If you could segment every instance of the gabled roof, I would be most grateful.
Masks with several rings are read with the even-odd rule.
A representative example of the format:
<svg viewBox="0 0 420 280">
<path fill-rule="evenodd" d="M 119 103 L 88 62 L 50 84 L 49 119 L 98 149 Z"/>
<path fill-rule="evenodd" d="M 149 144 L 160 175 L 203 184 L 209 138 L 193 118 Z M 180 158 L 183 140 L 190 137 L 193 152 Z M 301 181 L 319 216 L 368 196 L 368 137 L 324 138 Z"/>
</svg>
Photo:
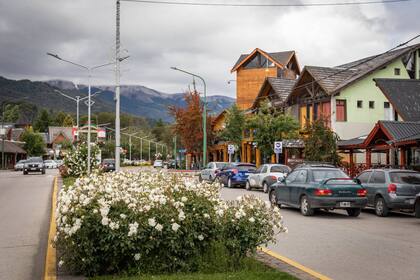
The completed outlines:
<svg viewBox="0 0 420 280">
<path fill-rule="evenodd" d="M 412 140 L 416 140 L 420 139 L 420 122 L 410 122 L 406 121 L 402 122 L 394 121 L 380 121 L 378 122 L 389 134 L 391 137 L 390 141 L 391 140 L 394 142 L 408 141 Z"/>
<path fill-rule="evenodd" d="M 256 108 L 257 107 L 260 100 L 267 91 L 266 92 L 267 87 L 270 87 L 273 91 L 275 95 L 276 99 L 276 104 L 277 102 L 281 103 L 285 101 L 288 97 L 292 90 L 297 80 L 272 77 L 267 77 L 262 85 L 258 94 L 254 101 L 252 108 Z"/>
<path fill-rule="evenodd" d="M 48 128 L 48 143 L 53 143 L 54 141 L 60 134 L 64 136 L 67 140 L 72 141 L 73 137 L 72 132 L 72 127 L 57 127 L 51 126 L 49 127 Z"/>
<path fill-rule="evenodd" d="M 239 58 L 233 67 L 231 71 L 232 72 L 236 71 L 238 68 L 253 57 L 255 53 L 259 53 L 278 66 L 282 68 L 289 63 L 290 59 L 295 55 L 295 51 L 289 51 L 279 52 L 267 53 L 258 48 L 257 47 L 254 51 L 249 54 L 241 54 Z"/>
<path fill-rule="evenodd" d="M 404 121 L 420 121 L 420 80 L 406 79 L 375 79 L 376 84 L 381 90 L 390 102 L 399 115 L 403 118 Z"/>
<path fill-rule="evenodd" d="M 415 44 L 417 45 L 410 46 L 389 52 L 376 57 L 377 56 L 372 56 L 334 67 L 305 66 L 299 79 L 295 86 L 295 88 L 300 86 L 299 81 L 303 78 L 305 72 L 308 72 L 313 78 L 324 90 L 327 94 L 332 95 L 336 94 L 350 85 L 377 70 L 391 63 L 396 59 L 420 48 L 420 44 Z"/>
<path fill-rule="evenodd" d="M 22 148 L 16 143 L 13 141 L 5 140 L 4 143 L 4 152 L 7 153 L 13 153 L 22 154 L 26 154 L 26 151 Z"/>
</svg>

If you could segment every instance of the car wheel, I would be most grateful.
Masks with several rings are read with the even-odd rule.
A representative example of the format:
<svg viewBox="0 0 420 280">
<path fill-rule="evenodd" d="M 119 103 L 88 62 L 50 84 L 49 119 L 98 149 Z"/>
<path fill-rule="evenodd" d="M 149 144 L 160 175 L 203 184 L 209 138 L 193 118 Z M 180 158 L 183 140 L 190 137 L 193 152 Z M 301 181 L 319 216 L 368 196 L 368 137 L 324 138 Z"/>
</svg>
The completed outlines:
<svg viewBox="0 0 420 280">
<path fill-rule="evenodd" d="M 202 176 L 200 174 L 199 176 L 199 182 L 202 182 L 203 180 Z"/>
<path fill-rule="evenodd" d="M 315 209 L 311 208 L 309 201 L 305 195 L 301 197 L 300 204 L 300 210 L 302 215 L 307 216 L 313 216 L 315 211 L 313 210 Z"/>
<path fill-rule="evenodd" d="M 27 175 L 28 173 L 29 172 L 23 171 L 23 175 Z"/>
<path fill-rule="evenodd" d="M 351 208 L 353 209 L 348 209 L 346 210 L 348 214 L 348 216 L 354 217 L 358 217 L 360 215 L 361 211 L 361 209 L 359 208 Z"/>
<path fill-rule="evenodd" d="M 250 183 L 251 182 L 247 181 L 245 187 L 245 188 L 247 191 L 251 191 L 251 188 Z"/>
<path fill-rule="evenodd" d="M 375 213 L 377 216 L 384 217 L 388 216 L 389 212 L 389 210 L 388 206 L 387 206 L 385 201 L 382 197 L 378 197 L 375 201 Z"/>
<path fill-rule="evenodd" d="M 213 176 L 209 176 L 209 181 L 212 182 L 215 180 L 211 177 Z"/>
<path fill-rule="evenodd" d="M 263 184 L 263 191 L 264 193 L 268 193 L 268 185 L 265 181 Z"/>
<path fill-rule="evenodd" d="M 420 218 L 420 199 L 418 199 L 415 204 L 415 216 L 416 218 Z"/>
<path fill-rule="evenodd" d="M 45 168 L 43 171 L 42 169 L 42 174 L 44 175 L 46 173 Z"/>
<path fill-rule="evenodd" d="M 269 193 L 269 200 L 272 206 L 275 207 L 275 206 L 279 206 L 277 202 L 276 195 L 274 190 L 271 190 Z"/>
<path fill-rule="evenodd" d="M 228 178 L 227 185 L 228 188 L 232 188 L 232 183 L 231 178 Z"/>
</svg>

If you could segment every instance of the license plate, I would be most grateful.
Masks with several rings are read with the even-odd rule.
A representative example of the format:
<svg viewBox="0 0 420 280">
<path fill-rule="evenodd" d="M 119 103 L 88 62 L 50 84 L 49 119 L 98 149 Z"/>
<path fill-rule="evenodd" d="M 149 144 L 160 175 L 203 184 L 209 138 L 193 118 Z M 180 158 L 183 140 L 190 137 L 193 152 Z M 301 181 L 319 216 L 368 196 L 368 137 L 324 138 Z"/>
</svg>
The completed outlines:
<svg viewBox="0 0 420 280">
<path fill-rule="evenodd" d="M 351 203 L 349 202 L 340 202 L 339 205 L 341 207 L 350 207 L 351 205 Z"/>
<path fill-rule="evenodd" d="M 36 168 L 30 168 L 30 170 L 36 170 Z"/>
</svg>

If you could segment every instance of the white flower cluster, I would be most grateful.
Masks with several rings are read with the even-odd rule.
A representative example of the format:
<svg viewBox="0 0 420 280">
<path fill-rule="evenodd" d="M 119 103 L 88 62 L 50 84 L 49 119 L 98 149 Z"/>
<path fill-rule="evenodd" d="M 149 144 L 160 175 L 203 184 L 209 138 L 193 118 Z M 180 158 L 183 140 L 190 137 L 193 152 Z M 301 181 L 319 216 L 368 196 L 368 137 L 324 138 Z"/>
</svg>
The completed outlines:
<svg viewBox="0 0 420 280">
<path fill-rule="evenodd" d="M 76 177 L 81 176 L 86 174 L 87 170 L 87 145 L 84 143 L 78 145 L 75 149 L 66 154 L 64 158 L 64 165 L 66 169 L 67 175 L 76 176 Z M 96 159 L 97 154 L 99 154 L 99 149 L 96 145 L 92 145 L 91 154 L 91 167 L 93 171 L 99 168 L 98 163 Z"/>
</svg>

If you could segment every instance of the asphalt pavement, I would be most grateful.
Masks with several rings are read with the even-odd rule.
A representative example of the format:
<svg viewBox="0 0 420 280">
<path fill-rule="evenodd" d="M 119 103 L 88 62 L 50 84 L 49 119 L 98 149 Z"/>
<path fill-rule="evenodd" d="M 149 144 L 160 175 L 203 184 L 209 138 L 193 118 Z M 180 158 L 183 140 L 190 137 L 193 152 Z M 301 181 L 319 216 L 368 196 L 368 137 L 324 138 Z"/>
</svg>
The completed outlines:
<svg viewBox="0 0 420 280">
<path fill-rule="evenodd" d="M 12 280 L 41 279 L 44 273 L 45 253 L 47 243 L 51 202 L 51 193 L 54 176 L 57 174 L 57 170 L 47 170 L 46 174 L 35 173 L 23 176 L 22 172 L 6 171 L 0 171 L 0 280 Z"/>
<path fill-rule="evenodd" d="M 285 223 L 289 230 L 287 234 L 280 234 L 277 239 L 277 244 L 269 246 L 272 251 L 289 258 L 324 275 L 337 280 L 381 280 L 385 279 L 420 280 L 420 219 L 416 219 L 412 215 L 393 213 L 388 217 L 377 217 L 372 210 L 366 210 L 357 218 L 348 217 L 344 211 L 321 212 L 314 217 L 305 217 L 300 214 L 299 210 L 290 208 L 281 208 Z M 260 191 L 247 191 L 243 189 L 232 189 L 222 188 L 222 198 L 232 200 L 243 194 L 254 194 L 268 201 L 268 195 Z"/>
</svg>

